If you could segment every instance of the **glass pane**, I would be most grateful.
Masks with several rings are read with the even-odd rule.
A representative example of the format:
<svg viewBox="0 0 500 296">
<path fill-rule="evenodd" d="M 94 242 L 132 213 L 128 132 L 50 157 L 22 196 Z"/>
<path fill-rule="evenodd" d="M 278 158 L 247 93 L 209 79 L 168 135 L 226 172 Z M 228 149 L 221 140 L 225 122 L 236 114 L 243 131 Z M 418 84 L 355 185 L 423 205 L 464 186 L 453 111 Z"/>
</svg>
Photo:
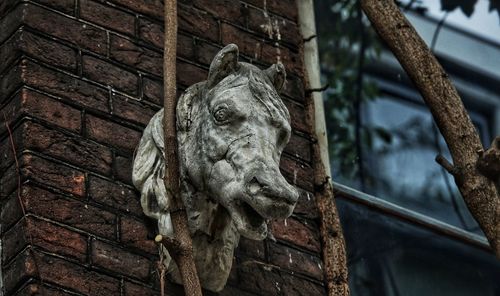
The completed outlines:
<svg viewBox="0 0 500 296">
<path fill-rule="evenodd" d="M 480 249 L 443 236 L 427 229 L 410 224 L 392 216 L 388 216 L 362 205 L 340 198 L 336 198 L 344 231 L 348 253 L 349 283 L 353 296 L 377 296 L 381 295 L 400 296 L 424 295 L 429 296 L 469 296 L 473 295 L 490 296 L 500 295 L 500 262 L 492 254 Z"/>
<path fill-rule="evenodd" d="M 463 201 L 451 175 L 435 162 L 436 155 L 441 154 L 451 160 L 447 147 L 432 118 L 426 107 L 420 104 L 388 96 L 385 96 L 364 104 L 363 113 L 363 127 L 370 136 L 370 141 L 363 141 L 363 153 L 365 177 L 365 191 L 375 196 L 465 229 L 479 231 L 476 223 L 470 214 Z"/>
</svg>

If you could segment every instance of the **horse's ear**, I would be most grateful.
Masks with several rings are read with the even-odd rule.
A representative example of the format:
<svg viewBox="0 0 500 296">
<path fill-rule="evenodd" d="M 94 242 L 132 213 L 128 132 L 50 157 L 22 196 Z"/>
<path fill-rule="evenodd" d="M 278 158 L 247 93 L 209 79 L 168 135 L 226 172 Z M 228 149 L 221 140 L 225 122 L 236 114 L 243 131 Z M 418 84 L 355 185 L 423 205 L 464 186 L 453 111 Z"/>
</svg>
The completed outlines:
<svg viewBox="0 0 500 296">
<path fill-rule="evenodd" d="M 238 66 L 238 54 L 239 56 L 238 47 L 234 44 L 229 44 L 219 51 L 211 63 L 207 81 L 206 87 L 211 88 L 218 84 L 220 81 L 230 74 L 236 71 Z"/>
<path fill-rule="evenodd" d="M 275 88 L 278 92 L 281 91 L 285 83 L 286 79 L 286 71 L 284 66 L 281 62 L 277 62 L 279 63 L 274 64 L 268 68 L 264 71 L 273 84 Z"/>
</svg>

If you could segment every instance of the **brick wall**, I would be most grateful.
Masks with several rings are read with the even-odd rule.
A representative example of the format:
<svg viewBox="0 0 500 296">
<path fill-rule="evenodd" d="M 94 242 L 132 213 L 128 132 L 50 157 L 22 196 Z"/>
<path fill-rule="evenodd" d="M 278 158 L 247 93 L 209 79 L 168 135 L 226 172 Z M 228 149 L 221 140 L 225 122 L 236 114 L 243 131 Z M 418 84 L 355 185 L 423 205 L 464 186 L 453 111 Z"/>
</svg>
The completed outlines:
<svg viewBox="0 0 500 296">
<path fill-rule="evenodd" d="M 153 233 L 141 210 L 137 194 L 131 183 L 132 154 L 149 119 L 160 108 L 162 82 L 162 4 L 160 0 L 34 0 L 30 1 L 1 0 L 0 7 L 0 190 L 3 288 L 6 295 L 159 295 L 156 269 L 157 251 L 151 240 Z M 293 135 L 282 159 L 282 171 L 287 178 L 302 188 L 301 198 L 293 216 L 287 220 L 273 222 L 271 228 L 276 240 L 259 242 L 241 239 L 228 285 L 220 295 L 324 295 L 317 212 L 314 202 L 311 165 L 311 124 L 306 120 L 303 70 L 295 0 L 258 0 L 236 1 L 212 0 L 183 0 L 179 2 L 178 85 L 180 90 L 206 78 L 210 61 L 217 51 L 229 42 L 239 44 L 241 59 L 265 67 L 276 61 L 277 50 L 262 25 L 268 24 L 267 15 L 280 26 L 280 56 L 288 71 L 288 81 L 282 97 L 291 112 Z M 181 287 L 170 284 L 168 295 L 182 295 Z"/>
</svg>

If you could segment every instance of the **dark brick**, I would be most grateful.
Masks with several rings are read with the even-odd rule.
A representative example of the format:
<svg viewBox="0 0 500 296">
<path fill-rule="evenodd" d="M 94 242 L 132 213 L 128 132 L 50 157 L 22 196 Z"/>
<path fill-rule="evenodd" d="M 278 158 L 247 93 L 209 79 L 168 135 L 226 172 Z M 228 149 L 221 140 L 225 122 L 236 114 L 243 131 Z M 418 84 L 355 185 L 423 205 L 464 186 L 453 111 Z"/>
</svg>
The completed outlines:
<svg viewBox="0 0 500 296">
<path fill-rule="evenodd" d="M 177 63 L 177 82 L 182 85 L 187 87 L 199 82 L 206 80 L 208 75 L 208 71 L 206 70 L 191 64 L 179 61 Z"/>
<path fill-rule="evenodd" d="M 295 0 L 265 0 L 267 1 L 259 0 L 244 0 L 248 3 L 270 12 L 284 16 L 296 22 L 298 18 L 297 6 Z"/>
<path fill-rule="evenodd" d="M 70 42 L 83 48 L 102 54 L 106 54 L 106 41 L 107 39 L 105 31 L 91 25 L 77 21 L 54 12 L 30 4 L 26 6 L 26 12 L 25 23 L 31 27 L 53 36 Z"/>
<path fill-rule="evenodd" d="M 269 243 L 269 254 L 270 262 L 275 265 L 288 270 L 291 272 L 298 272 L 316 279 L 319 280 L 323 280 L 323 275 L 322 264 L 321 259 L 317 257 L 291 248 L 273 243 Z"/>
<path fill-rule="evenodd" d="M 72 71 L 76 71 L 76 51 L 72 48 L 60 44 L 48 39 L 37 36 L 29 32 L 23 31 L 17 40 L 19 50 L 28 55 L 56 67 Z"/>
<path fill-rule="evenodd" d="M 145 99 L 158 105 L 162 105 L 163 103 L 163 84 L 159 81 L 144 77 L 143 80 L 143 91 Z"/>
<path fill-rule="evenodd" d="M 59 132 L 44 127 L 35 123 L 29 122 L 23 123 L 23 142 L 25 148 L 40 152 L 62 160 L 69 163 L 106 175 L 111 175 L 112 155 L 110 149 L 106 147 L 84 139 L 78 136 L 72 134 Z M 33 135 L 37 135 L 35 138 Z"/>
<path fill-rule="evenodd" d="M 21 25 L 25 16 L 26 9 L 26 5 L 18 5 L 14 10 L 9 12 L 6 16 L 0 19 L 0 28 L 2 28 L 0 31 L 0 44 L 10 37 Z M 0 1 L 0 12 L 5 13 L 7 9 L 11 8 L 15 3 L 11 0 Z M 1 57 L 3 61 L 4 57 Z M 17 2 L 18 0 L 14 0 Z"/>
<path fill-rule="evenodd" d="M 111 2 L 115 3 L 122 6 L 126 7 L 137 12 L 152 16 L 158 19 L 163 19 L 164 8 L 163 5 L 163 1 L 159 0 L 146 0 L 142 1 L 132 0 L 111 0 Z"/>
<path fill-rule="evenodd" d="M 161 77 L 163 70 L 163 56 L 161 53 L 142 47 L 116 35 L 110 35 L 110 56 L 114 59 L 120 62 L 144 71 Z"/>
<path fill-rule="evenodd" d="M 30 213 L 63 223 L 70 226 L 77 228 L 108 239 L 113 239 L 117 236 L 115 232 L 116 226 L 116 215 L 83 202 L 69 198 L 60 194 L 56 194 L 32 185 L 33 186 L 26 186 L 23 190 L 22 199 L 24 200 L 26 211 Z"/>
<path fill-rule="evenodd" d="M 195 55 L 195 60 L 200 63 L 208 66 L 212 63 L 211 62 L 215 56 L 220 50 L 223 47 L 219 46 L 216 46 L 207 42 L 198 39 L 196 40 Z"/>
<path fill-rule="evenodd" d="M 316 226 L 306 222 L 301 222 L 293 218 L 289 218 L 282 220 L 276 220 L 271 222 L 271 226 L 272 232 L 276 239 L 282 240 L 306 249 L 319 253 L 321 249 L 319 234 L 319 227 L 314 227 Z"/>
<path fill-rule="evenodd" d="M 238 270 L 238 276 L 240 280 L 237 287 L 256 293 L 257 295 L 278 296 L 285 295 L 281 293 L 282 280 L 279 271 L 263 263 L 259 263 L 255 261 L 250 261 L 246 262 L 244 261 L 240 263 Z"/>
<path fill-rule="evenodd" d="M 112 114 L 130 122 L 137 123 L 146 126 L 155 113 L 160 109 L 156 107 L 154 108 L 150 105 L 140 101 L 134 100 L 116 93 L 112 93 L 111 97 L 112 99 L 113 112 Z"/>
<path fill-rule="evenodd" d="M 138 278 L 144 280 L 148 278 L 150 270 L 150 261 L 141 256 L 135 255 L 129 252 L 105 243 L 97 240 L 92 240 L 92 258 L 93 264 L 112 271 L 118 273 Z"/>
<path fill-rule="evenodd" d="M 9 10 L 13 8 L 15 5 L 19 3 L 19 0 L 2 0 L 4 1 L 0 1 L 0 18 L 3 18 Z"/>
<path fill-rule="evenodd" d="M 61 296 L 74 296 L 76 295 L 72 292 L 68 292 L 63 290 L 58 290 L 58 289 L 54 287 L 44 286 L 40 284 L 34 283 L 30 283 L 30 284 L 24 287 L 21 291 L 16 294 L 16 296 L 27 296 L 40 295 Z"/>
<path fill-rule="evenodd" d="M 185 31 L 194 35 L 201 36 L 205 39 L 217 42 L 219 41 L 219 24 L 215 19 L 205 12 L 194 8 L 190 6 L 179 4 L 178 15 L 179 29 Z"/>
<path fill-rule="evenodd" d="M 105 112 L 109 112 L 109 94 L 107 90 L 98 87 L 94 85 L 63 73 L 51 70 L 31 62 L 26 62 L 26 68 L 24 78 L 27 85 L 36 88 L 54 95 L 63 97 L 70 102 L 88 108 L 96 109 Z"/>
<path fill-rule="evenodd" d="M 127 184 L 132 185 L 132 168 L 133 164 L 132 162 L 132 158 L 118 155 L 115 158 L 114 171 L 114 175 L 116 179 Z"/>
<path fill-rule="evenodd" d="M 14 163 L 11 166 L 4 171 L 2 176 L 0 179 L 0 199 L 4 199 L 8 196 L 15 190 L 18 188 L 18 178 L 19 174 L 18 174 Z"/>
<path fill-rule="evenodd" d="M 291 119 L 291 123 L 292 129 L 301 131 L 302 132 L 309 133 L 313 132 L 311 127 L 308 123 L 306 118 L 307 118 L 305 107 L 302 105 L 287 99 L 283 99 L 283 95 L 282 97 L 283 101 L 285 104 L 289 112 Z"/>
<path fill-rule="evenodd" d="M 285 148 L 284 151 L 289 154 L 307 162 L 311 162 L 311 149 L 312 149 L 310 141 L 300 136 L 298 136 L 292 133 L 292 135 L 289 142 Z"/>
<path fill-rule="evenodd" d="M 120 32 L 127 34 L 134 35 L 135 25 L 135 17 L 130 14 L 109 6 L 105 5 L 89 0 L 80 0 L 80 16 L 81 18 L 91 22 L 111 29 Z"/>
<path fill-rule="evenodd" d="M 298 77 L 294 75 L 287 75 L 287 79 L 283 90 L 282 93 L 291 98 L 299 102 L 304 103 L 306 102 L 306 100 L 303 81 Z"/>
<path fill-rule="evenodd" d="M 265 257 L 265 249 L 264 242 L 262 241 L 258 241 L 247 239 L 243 237 L 242 237 L 239 242 L 237 252 L 242 255 L 264 261 Z"/>
<path fill-rule="evenodd" d="M 112 64 L 90 56 L 83 56 L 83 72 L 85 76 L 93 80 L 133 95 L 137 95 L 138 81 L 138 76 L 128 71 L 118 67 Z"/>
<path fill-rule="evenodd" d="M 248 27 L 252 30 L 260 33 L 265 38 L 269 38 L 269 28 L 275 30 L 277 29 L 280 35 L 280 43 L 284 42 L 296 47 L 300 45 L 302 41 L 301 33 L 298 25 L 290 20 L 269 13 L 265 13 L 262 9 L 248 8 Z M 274 31 L 274 35 L 271 35 L 271 40 L 277 40 L 276 31 Z"/>
<path fill-rule="evenodd" d="M 131 188 L 96 177 L 90 176 L 90 185 L 89 194 L 91 198 L 97 202 L 123 211 L 130 212 L 136 215 L 142 215 L 142 209 L 137 195 Z"/>
<path fill-rule="evenodd" d="M 120 280 L 102 274 L 52 256 L 40 254 L 36 253 L 36 265 L 38 269 L 38 274 L 42 279 L 46 279 L 62 287 L 73 290 L 86 295 L 99 296 L 119 295 L 120 287 Z"/>
<path fill-rule="evenodd" d="M 195 0 L 193 1 L 184 1 L 188 3 L 192 3 L 195 7 L 212 15 L 218 19 L 223 19 L 235 24 L 242 26 L 246 26 L 247 17 L 248 13 L 248 6 L 243 3 L 239 1 L 225 0 Z"/>
<path fill-rule="evenodd" d="M 139 296 L 137 295 L 146 296 L 154 296 L 158 295 L 158 292 L 149 287 L 142 286 L 125 281 L 124 284 L 124 296 Z M 168 295 L 171 293 L 167 294 Z"/>
<path fill-rule="evenodd" d="M 121 241 L 126 244 L 140 249 L 146 252 L 153 254 L 158 254 L 158 249 L 153 239 L 148 237 L 148 230 L 144 222 L 141 222 L 134 219 L 126 218 L 122 218 L 120 230 L 121 230 Z"/>
<path fill-rule="evenodd" d="M 227 286 L 217 295 L 222 296 L 232 296 L 236 295 L 241 296 L 254 296 L 258 294 L 256 294 L 247 292 L 231 286 Z"/>
<path fill-rule="evenodd" d="M 53 9 L 60 11 L 66 14 L 74 15 L 75 4 L 75 0 L 35 0 L 35 2 L 48 6 Z"/>
<path fill-rule="evenodd" d="M 23 156 L 23 161 L 22 174 L 26 176 L 26 178 L 34 180 L 39 183 L 49 185 L 73 194 L 80 196 L 84 196 L 85 192 L 85 176 L 83 172 L 40 158 L 40 157 L 28 154 Z"/>
<path fill-rule="evenodd" d="M 164 44 L 164 28 L 163 24 L 157 23 L 145 18 L 139 18 L 138 22 L 139 34 L 139 38 L 159 48 L 163 48 Z M 179 37 L 181 36 L 183 35 L 179 35 Z"/>
<path fill-rule="evenodd" d="M 24 61 L 20 61 L 22 62 L 13 67 L 6 73 L 0 77 L 0 103 L 4 103 L 19 87 L 21 87 L 23 81 L 22 78 L 26 71 L 26 66 Z"/>
<path fill-rule="evenodd" d="M 2 206 L 0 210 L 0 222 L 2 225 L 2 232 L 4 232 L 8 229 L 18 220 L 23 216 L 23 214 L 17 193 L 16 191 L 9 196 L 2 200 Z"/>
<path fill-rule="evenodd" d="M 131 155 L 138 144 L 141 136 L 141 133 L 135 130 L 130 129 L 115 123 L 89 115 L 86 118 L 86 132 L 91 139 L 113 146 L 126 152 Z"/>
<path fill-rule="evenodd" d="M 283 295 L 292 296 L 321 296 L 328 295 L 324 287 L 316 282 L 309 281 L 295 276 L 287 274 L 283 274 L 283 282 L 282 287 Z"/>
</svg>

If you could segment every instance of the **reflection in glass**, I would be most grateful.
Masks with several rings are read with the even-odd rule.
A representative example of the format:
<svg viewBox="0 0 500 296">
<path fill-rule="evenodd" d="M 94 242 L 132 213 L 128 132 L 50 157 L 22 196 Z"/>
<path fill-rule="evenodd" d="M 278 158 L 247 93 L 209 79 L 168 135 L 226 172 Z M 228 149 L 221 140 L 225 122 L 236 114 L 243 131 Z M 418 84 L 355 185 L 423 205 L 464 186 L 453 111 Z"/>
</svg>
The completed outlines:
<svg viewBox="0 0 500 296">
<path fill-rule="evenodd" d="M 348 250 L 349 285 L 353 296 L 410 296 L 414 295 L 437 296 L 468 296 L 472 295 L 491 296 L 500 296 L 500 262 L 491 254 L 481 249 L 459 242 L 406 222 L 341 198 L 336 198 Z"/>
</svg>

